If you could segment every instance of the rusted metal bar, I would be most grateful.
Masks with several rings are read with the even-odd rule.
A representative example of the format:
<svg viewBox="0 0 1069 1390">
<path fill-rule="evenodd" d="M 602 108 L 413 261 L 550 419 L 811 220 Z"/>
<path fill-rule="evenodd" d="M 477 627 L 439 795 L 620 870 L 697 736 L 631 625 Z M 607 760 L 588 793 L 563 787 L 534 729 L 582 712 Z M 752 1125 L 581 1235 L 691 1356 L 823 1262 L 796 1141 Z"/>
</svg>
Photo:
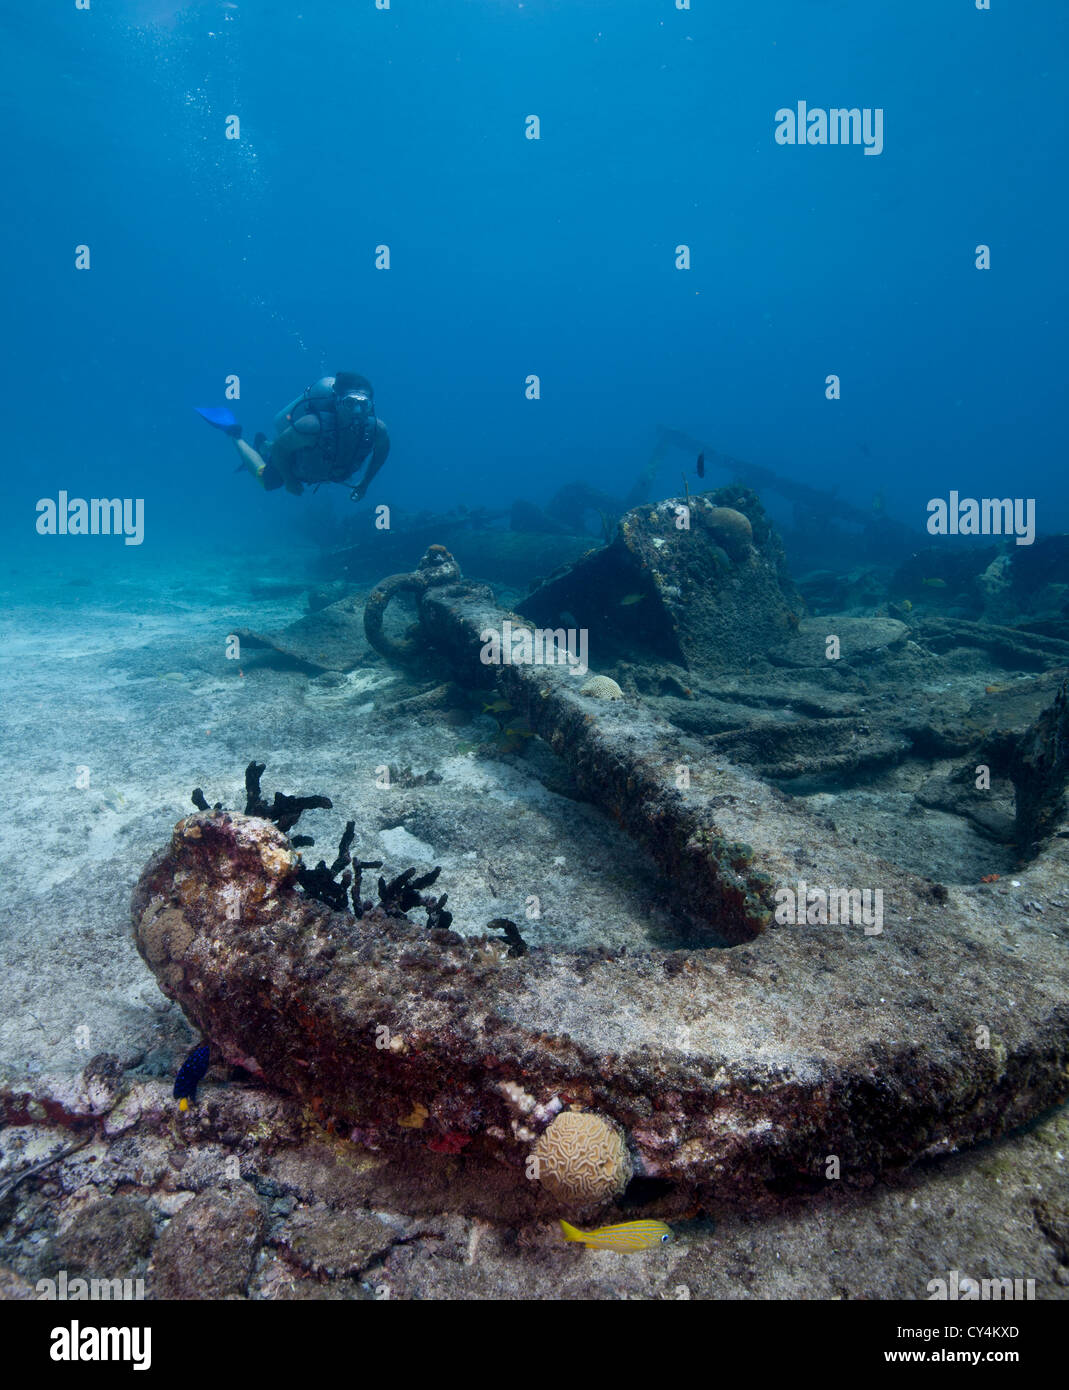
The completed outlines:
<svg viewBox="0 0 1069 1390">
<path fill-rule="evenodd" d="M 447 662 L 456 678 L 469 684 L 495 686 L 567 764 L 581 791 L 625 829 L 665 874 L 670 905 L 708 938 L 732 944 L 756 937 L 770 922 L 772 888 L 793 871 L 784 859 L 783 836 L 790 844 L 801 828 L 782 796 L 754 775 L 724 760 L 629 698 L 607 699 L 588 693 L 590 674 L 582 670 L 583 634 L 535 628 L 530 621 L 497 605 L 489 587 L 461 583 L 455 561 L 439 548 L 414 576 L 394 576 L 380 584 L 369 600 L 366 627 L 369 642 L 387 656 L 411 660 L 411 641 L 400 651 L 382 636 L 382 616 L 394 592 L 416 591 L 422 642 Z"/>
</svg>

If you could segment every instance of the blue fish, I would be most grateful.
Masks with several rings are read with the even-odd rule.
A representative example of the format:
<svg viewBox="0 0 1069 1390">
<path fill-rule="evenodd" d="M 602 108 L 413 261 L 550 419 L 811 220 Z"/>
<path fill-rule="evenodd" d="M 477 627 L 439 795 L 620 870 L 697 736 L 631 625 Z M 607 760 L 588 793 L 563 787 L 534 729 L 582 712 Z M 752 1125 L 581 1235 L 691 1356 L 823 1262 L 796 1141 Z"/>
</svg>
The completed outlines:
<svg viewBox="0 0 1069 1390">
<path fill-rule="evenodd" d="M 235 438 L 241 438 L 242 428 L 228 408 L 196 407 L 197 413 L 207 422 L 214 427 L 221 430 L 229 436 Z"/>
<path fill-rule="evenodd" d="M 189 1099 L 195 1101 L 197 1087 L 208 1070 L 210 1055 L 210 1045 L 205 1042 L 195 1047 L 187 1056 L 177 1074 L 173 1090 L 173 1097 L 180 1102 L 180 1110 L 187 1111 Z"/>
</svg>

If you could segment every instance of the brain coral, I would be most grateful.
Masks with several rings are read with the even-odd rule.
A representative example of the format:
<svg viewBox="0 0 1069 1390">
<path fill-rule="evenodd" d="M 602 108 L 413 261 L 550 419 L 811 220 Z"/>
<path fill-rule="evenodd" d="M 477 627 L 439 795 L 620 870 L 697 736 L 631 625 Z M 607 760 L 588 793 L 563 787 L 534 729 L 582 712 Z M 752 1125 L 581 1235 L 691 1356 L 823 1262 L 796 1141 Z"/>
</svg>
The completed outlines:
<svg viewBox="0 0 1069 1390">
<path fill-rule="evenodd" d="M 715 538 L 733 559 L 742 559 L 747 554 L 753 538 L 752 526 L 748 518 L 741 512 L 729 507 L 711 507 L 706 514 L 706 520 Z"/>
<path fill-rule="evenodd" d="M 612 679 L 604 676 L 594 676 L 581 687 L 580 694 L 602 699 L 617 700 L 623 699 L 623 692 L 620 686 Z"/>
<path fill-rule="evenodd" d="M 579 1203 L 606 1202 L 619 1195 L 632 1175 L 632 1164 L 622 1133 L 612 1124 L 596 1114 L 565 1111 L 554 1120 L 539 1138 L 532 1152 L 538 1163 L 538 1178 L 553 1195 Z"/>
</svg>

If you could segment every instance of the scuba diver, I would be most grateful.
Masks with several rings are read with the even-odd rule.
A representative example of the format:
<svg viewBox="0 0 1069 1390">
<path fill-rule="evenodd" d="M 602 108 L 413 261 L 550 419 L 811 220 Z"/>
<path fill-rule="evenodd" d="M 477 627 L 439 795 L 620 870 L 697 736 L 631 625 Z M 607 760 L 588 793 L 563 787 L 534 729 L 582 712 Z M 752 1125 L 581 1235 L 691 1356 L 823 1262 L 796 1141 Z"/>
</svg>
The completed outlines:
<svg viewBox="0 0 1069 1390">
<path fill-rule="evenodd" d="M 367 470 L 360 483 L 352 485 L 351 500 L 360 501 L 387 458 L 391 444 L 385 424 L 375 414 L 372 383 L 355 372 L 341 372 L 321 378 L 274 417 L 275 439 L 271 442 L 258 433 L 252 447 L 241 438 L 242 428 L 227 408 L 197 408 L 199 414 L 210 424 L 226 433 L 233 441 L 241 459 L 239 471 L 244 468 L 259 480 L 266 491 L 281 488 L 299 496 L 306 486 L 328 482 L 347 483 L 367 463 Z"/>
</svg>

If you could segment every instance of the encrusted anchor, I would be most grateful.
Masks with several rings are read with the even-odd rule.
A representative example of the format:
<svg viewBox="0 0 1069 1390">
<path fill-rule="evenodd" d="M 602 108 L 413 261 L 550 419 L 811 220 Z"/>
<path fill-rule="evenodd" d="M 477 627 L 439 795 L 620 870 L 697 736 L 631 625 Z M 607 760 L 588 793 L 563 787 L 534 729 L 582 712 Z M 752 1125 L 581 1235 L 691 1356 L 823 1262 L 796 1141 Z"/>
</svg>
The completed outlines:
<svg viewBox="0 0 1069 1390">
<path fill-rule="evenodd" d="M 410 661 L 422 652 L 420 644 L 412 636 L 396 639 L 386 635 L 383 628 L 384 613 L 395 595 L 401 592 L 410 592 L 419 597 L 431 587 L 460 581 L 462 577 L 458 562 L 444 546 L 437 544 L 428 547 L 415 572 L 395 574 L 382 580 L 371 593 L 367 600 L 364 612 L 364 631 L 370 646 L 387 659 L 403 662 Z"/>
</svg>

